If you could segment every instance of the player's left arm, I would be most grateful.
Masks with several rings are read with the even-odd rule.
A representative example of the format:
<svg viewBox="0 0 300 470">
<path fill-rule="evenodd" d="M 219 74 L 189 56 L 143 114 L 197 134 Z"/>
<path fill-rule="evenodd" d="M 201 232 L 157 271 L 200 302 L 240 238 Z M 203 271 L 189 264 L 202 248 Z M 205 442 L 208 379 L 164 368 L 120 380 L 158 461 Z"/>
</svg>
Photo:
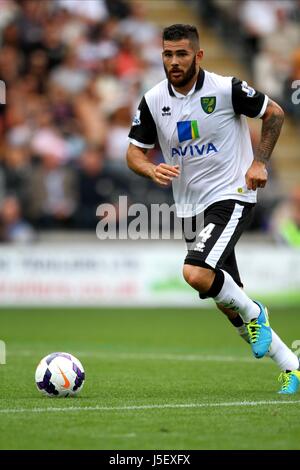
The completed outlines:
<svg viewBox="0 0 300 470">
<path fill-rule="evenodd" d="M 247 187 L 250 190 L 255 190 L 258 188 L 263 188 L 266 184 L 268 175 L 266 166 L 270 159 L 272 152 L 279 137 L 284 118 L 284 113 L 281 107 L 262 92 L 254 89 L 245 82 L 233 76 L 232 81 L 232 104 L 234 112 L 238 115 L 244 115 L 251 118 L 261 118 L 263 122 L 261 132 L 261 138 L 252 163 L 245 176 Z"/>
<path fill-rule="evenodd" d="M 265 112 L 261 117 L 262 121 L 261 138 L 257 149 L 255 153 L 253 162 L 247 172 L 245 177 L 248 190 L 255 190 L 258 188 L 264 188 L 267 182 L 268 174 L 266 166 L 270 159 L 272 153 L 280 134 L 284 119 L 284 112 L 278 104 L 269 98 L 268 99 L 268 103 Z"/>
</svg>

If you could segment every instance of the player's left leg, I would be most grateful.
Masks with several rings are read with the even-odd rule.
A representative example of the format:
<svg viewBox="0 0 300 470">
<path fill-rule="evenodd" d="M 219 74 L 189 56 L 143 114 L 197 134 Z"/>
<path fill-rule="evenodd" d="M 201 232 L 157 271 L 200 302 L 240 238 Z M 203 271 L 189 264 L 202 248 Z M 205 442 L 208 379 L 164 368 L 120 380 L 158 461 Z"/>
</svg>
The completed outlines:
<svg viewBox="0 0 300 470">
<path fill-rule="evenodd" d="M 282 372 L 279 377 L 279 381 L 282 383 L 281 390 L 277 393 L 282 394 L 292 394 L 296 393 L 299 389 L 300 385 L 300 370 L 298 369 L 299 370 L 294 370 L 290 371 Z"/>
<path fill-rule="evenodd" d="M 204 230 L 196 231 L 201 240 L 187 237 L 189 251 L 185 261 L 184 276 L 188 283 L 199 292 L 201 298 L 211 297 L 215 300 L 217 307 L 225 313 L 231 322 L 239 331 L 240 335 L 250 342 L 252 349 L 257 358 L 268 354 L 276 362 L 283 371 L 281 377 L 283 382 L 281 393 L 295 393 L 299 386 L 300 380 L 298 369 L 299 363 L 297 356 L 289 349 L 269 326 L 267 316 L 263 314 L 265 309 L 259 302 L 254 302 L 243 292 L 234 253 L 234 247 L 249 219 L 249 208 L 245 207 L 244 212 L 235 217 L 240 210 L 240 204 L 232 200 L 210 206 L 204 213 Z M 261 327 L 266 334 L 260 335 Z M 259 336 L 262 341 L 256 341 Z M 262 317 L 259 322 L 258 317 Z M 246 332 L 244 323 L 246 323 Z"/>
<path fill-rule="evenodd" d="M 244 339 L 250 345 L 250 341 L 248 331 L 246 325 L 245 325 L 243 320 L 237 312 L 228 308 L 225 307 L 219 304 L 216 304 L 217 308 L 223 313 L 224 313 L 230 322 L 235 328 L 240 337 Z"/>
<path fill-rule="evenodd" d="M 279 377 L 279 379 L 282 384 L 281 390 L 278 392 L 281 394 L 293 394 L 299 389 L 300 383 L 300 366 L 299 359 L 296 355 L 281 339 L 272 328 L 272 341 L 269 350 L 266 355 L 276 363 L 282 372 Z M 242 319 L 236 311 L 226 308 L 221 305 L 216 305 L 227 317 L 231 323 L 235 326 L 238 333 L 246 342 L 250 343 L 248 332 L 246 327 L 244 324 Z"/>
<path fill-rule="evenodd" d="M 272 341 L 269 349 L 266 355 L 276 363 L 281 371 L 280 378 L 282 382 L 282 387 L 280 393 L 295 393 L 299 386 L 299 359 L 296 355 L 281 339 L 272 328 Z M 228 319 L 235 327 L 238 333 L 246 342 L 250 343 L 248 332 L 247 328 L 239 314 L 235 311 L 218 304 L 217 307 L 226 315 Z M 222 269 L 226 270 L 233 278 L 238 285 L 243 288 L 237 264 L 234 249 L 223 262 Z"/>
</svg>

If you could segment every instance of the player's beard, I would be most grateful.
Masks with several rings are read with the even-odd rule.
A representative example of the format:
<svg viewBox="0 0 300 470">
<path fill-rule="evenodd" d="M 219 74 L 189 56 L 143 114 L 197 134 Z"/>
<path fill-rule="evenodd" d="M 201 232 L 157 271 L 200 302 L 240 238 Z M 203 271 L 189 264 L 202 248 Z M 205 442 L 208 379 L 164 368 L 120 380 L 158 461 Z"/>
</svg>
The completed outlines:
<svg viewBox="0 0 300 470">
<path fill-rule="evenodd" d="M 172 78 L 172 74 L 169 72 L 173 72 L 177 70 L 177 69 L 172 69 L 168 72 L 164 64 L 164 69 L 168 80 L 174 87 L 179 88 L 186 86 L 196 74 L 197 71 L 196 66 L 196 56 L 194 56 L 194 58 L 190 66 L 186 72 L 185 72 L 180 80 L 177 80 Z M 181 71 L 181 69 L 178 69 L 179 70 Z"/>
</svg>

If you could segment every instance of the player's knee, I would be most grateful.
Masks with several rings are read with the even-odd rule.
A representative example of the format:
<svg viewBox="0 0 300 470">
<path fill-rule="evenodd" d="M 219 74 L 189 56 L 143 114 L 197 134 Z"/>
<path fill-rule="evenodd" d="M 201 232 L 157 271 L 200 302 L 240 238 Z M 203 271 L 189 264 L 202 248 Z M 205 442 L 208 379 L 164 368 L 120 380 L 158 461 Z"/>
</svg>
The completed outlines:
<svg viewBox="0 0 300 470">
<path fill-rule="evenodd" d="M 207 292 L 210 288 L 213 281 L 214 274 L 213 271 L 208 269 L 197 266 L 188 265 L 184 265 L 183 270 L 183 276 L 186 282 L 192 287 L 198 291 L 202 293 Z"/>
</svg>

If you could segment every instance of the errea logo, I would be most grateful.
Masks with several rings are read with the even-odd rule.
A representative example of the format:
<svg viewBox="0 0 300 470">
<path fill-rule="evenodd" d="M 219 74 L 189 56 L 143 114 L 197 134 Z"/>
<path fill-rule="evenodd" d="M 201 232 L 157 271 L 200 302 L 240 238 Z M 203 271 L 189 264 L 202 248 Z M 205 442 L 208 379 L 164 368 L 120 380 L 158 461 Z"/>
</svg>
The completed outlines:
<svg viewBox="0 0 300 470">
<path fill-rule="evenodd" d="M 169 116 L 171 115 L 171 111 L 169 106 L 164 106 L 162 109 L 162 116 Z"/>
</svg>

